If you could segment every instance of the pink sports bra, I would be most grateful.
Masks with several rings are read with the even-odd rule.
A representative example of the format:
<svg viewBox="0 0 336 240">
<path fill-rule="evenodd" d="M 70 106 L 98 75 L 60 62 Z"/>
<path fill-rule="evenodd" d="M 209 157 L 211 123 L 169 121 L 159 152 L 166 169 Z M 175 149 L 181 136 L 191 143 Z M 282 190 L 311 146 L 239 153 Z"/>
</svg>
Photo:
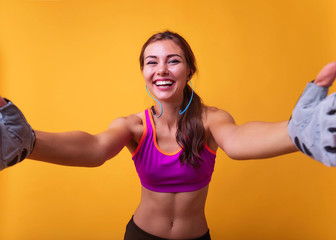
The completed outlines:
<svg viewBox="0 0 336 240">
<path fill-rule="evenodd" d="M 152 116 L 149 109 L 146 109 L 143 115 L 143 120 L 144 130 L 140 141 L 136 149 L 132 154 L 132 158 L 133 160 L 142 185 L 147 189 L 158 192 L 189 192 L 198 190 L 208 185 L 211 179 L 215 163 L 216 153 L 205 144 L 200 154 L 204 161 L 200 161 L 200 168 L 195 169 L 191 166 L 186 164 L 181 167 L 179 156 L 182 150 L 181 147 L 176 153 L 167 153 L 161 150 L 158 146 L 156 138 L 156 131 Z"/>
</svg>

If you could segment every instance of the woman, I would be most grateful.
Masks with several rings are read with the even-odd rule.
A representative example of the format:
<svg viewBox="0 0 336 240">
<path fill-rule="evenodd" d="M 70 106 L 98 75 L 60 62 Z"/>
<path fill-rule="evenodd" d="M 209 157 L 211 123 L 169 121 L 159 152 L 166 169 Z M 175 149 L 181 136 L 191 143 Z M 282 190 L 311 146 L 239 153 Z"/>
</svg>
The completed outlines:
<svg viewBox="0 0 336 240">
<path fill-rule="evenodd" d="M 221 148 L 230 157 L 234 159 L 246 159 L 267 158 L 296 151 L 296 147 L 292 142 L 287 132 L 288 121 L 276 123 L 252 122 L 237 126 L 229 113 L 219 109 L 203 105 L 199 97 L 188 83 L 196 71 L 195 58 L 187 42 L 178 34 L 167 31 L 152 36 L 143 46 L 140 57 L 140 66 L 145 80 L 147 91 L 157 102 L 152 108 L 143 112 L 114 120 L 106 131 L 96 135 L 78 131 L 61 133 L 49 133 L 35 130 L 36 142 L 34 150 L 29 158 L 62 165 L 94 167 L 99 166 L 116 155 L 126 146 L 131 153 L 142 184 L 142 190 L 141 201 L 126 229 L 125 240 L 158 239 L 211 239 L 204 212 L 206 198 L 215 160 L 217 148 Z M 315 79 L 315 84 L 322 86 L 330 86 L 334 78 L 326 77 L 325 70 Z M 331 68 L 336 73 L 336 63 Z"/>
</svg>

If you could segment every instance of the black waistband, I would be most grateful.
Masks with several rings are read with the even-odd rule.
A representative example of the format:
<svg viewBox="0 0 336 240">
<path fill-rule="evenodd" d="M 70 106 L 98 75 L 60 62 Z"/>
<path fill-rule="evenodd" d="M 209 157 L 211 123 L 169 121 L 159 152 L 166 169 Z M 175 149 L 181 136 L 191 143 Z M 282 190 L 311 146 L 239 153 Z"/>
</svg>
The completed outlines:
<svg viewBox="0 0 336 240">
<path fill-rule="evenodd" d="M 151 234 L 143 230 L 134 223 L 133 216 L 132 217 L 128 224 L 127 225 L 124 240 L 169 240 L 169 239 L 158 237 Z M 189 240 L 211 240 L 209 232 L 209 230 L 208 229 L 207 233 L 202 236 L 197 238 L 191 239 Z"/>
</svg>

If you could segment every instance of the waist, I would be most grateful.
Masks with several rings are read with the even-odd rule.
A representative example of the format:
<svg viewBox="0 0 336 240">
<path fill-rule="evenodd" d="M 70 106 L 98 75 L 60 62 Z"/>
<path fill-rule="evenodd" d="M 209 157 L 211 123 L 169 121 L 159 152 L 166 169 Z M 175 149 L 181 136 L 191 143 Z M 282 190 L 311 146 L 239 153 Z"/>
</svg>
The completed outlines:
<svg viewBox="0 0 336 240">
<path fill-rule="evenodd" d="M 134 220 L 135 224 L 145 231 L 153 235 L 170 239 L 192 239 L 204 235 L 208 230 L 208 228 L 204 212 L 206 198 L 209 187 L 205 187 L 197 191 L 192 192 L 172 193 L 162 193 L 154 192 L 142 187 L 142 192 L 141 201 L 134 214 Z"/>
<path fill-rule="evenodd" d="M 166 239 L 194 239 L 204 235 L 208 232 L 208 227 L 205 216 L 204 214 L 194 214 L 188 217 L 174 217 L 170 218 L 159 214 L 151 213 L 149 215 L 140 210 L 141 211 L 136 211 L 133 217 L 134 223 L 141 229 L 146 232 L 155 236 L 160 237 Z"/>
</svg>

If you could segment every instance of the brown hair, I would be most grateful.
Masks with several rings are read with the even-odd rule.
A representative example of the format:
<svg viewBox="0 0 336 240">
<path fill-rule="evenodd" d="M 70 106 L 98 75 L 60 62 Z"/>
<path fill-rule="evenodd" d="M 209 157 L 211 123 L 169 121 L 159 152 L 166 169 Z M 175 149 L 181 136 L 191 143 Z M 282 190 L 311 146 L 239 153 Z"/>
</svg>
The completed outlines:
<svg viewBox="0 0 336 240">
<path fill-rule="evenodd" d="M 201 99 L 194 91 L 193 99 L 189 107 L 185 113 L 181 115 L 178 121 L 178 129 L 176 135 L 176 141 L 183 149 L 183 150 L 179 157 L 181 165 L 188 164 L 192 165 L 196 169 L 202 160 L 200 153 L 203 148 L 203 145 L 205 136 L 205 132 L 202 120 L 202 114 L 203 104 Z M 144 64 L 144 52 L 147 46 L 153 42 L 165 40 L 172 40 L 180 47 L 183 52 L 190 71 L 189 76 L 189 80 L 197 70 L 195 56 L 186 40 L 178 34 L 170 31 L 165 31 L 153 35 L 146 41 L 141 50 L 140 57 L 140 69 L 143 70 Z M 180 109 L 185 109 L 191 97 L 192 91 L 191 87 L 187 84 L 186 85 L 183 92 L 183 102 Z"/>
</svg>

